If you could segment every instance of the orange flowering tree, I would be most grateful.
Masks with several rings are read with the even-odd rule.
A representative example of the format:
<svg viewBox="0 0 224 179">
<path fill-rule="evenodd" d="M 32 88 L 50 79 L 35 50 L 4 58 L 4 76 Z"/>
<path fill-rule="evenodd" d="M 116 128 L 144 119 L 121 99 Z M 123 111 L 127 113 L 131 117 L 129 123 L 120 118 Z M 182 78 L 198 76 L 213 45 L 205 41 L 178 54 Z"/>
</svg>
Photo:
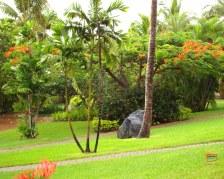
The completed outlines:
<svg viewBox="0 0 224 179">
<path fill-rule="evenodd" d="M 6 59 L 4 56 L 4 52 L 10 47 L 11 47 L 15 39 L 15 35 L 17 32 L 17 28 L 15 24 L 8 20 L 1 19 L 0 22 L 0 65 L 0 113 L 12 112 L 12 105 L 16 99 L 15 95 L 13 95 L 5 94 L 3 90 L 2 91 L 2 87 L 11 77 L 10 72 L 3 68 L 6 61 Z"/>
<path fill-rule="evenodd" d="M 190 108 L 194 111 L 201 111 L 205 110 L 208 106 L 209 102 L 214 102 L 214 95 L 218 88 L 218 80 L 223 76 L 224 48 L 218 44 L 205 43 L 198 41 L 187 40 L 183 44 L 176 55 L 166 59 L 164 58 L 163 62 L 158 71 L 158 73 L 162 72 L 163 79 L 172 78 L 172 84 L 178 92 L 181 97 L 182 104 Z"/>
<path fill-rule="evenodd" d="M 44 60 L 44 56 L 47 52 L 46 46 L 45 42 L 40 42 L 38 43 L 34 43 L 22 45 L 17 45 L 10 48 L 6 51 L 4 55 L 7 60 L 6 66 L 10 69 L 13 76 L 13 78 L 7 82 L 4 86 L 4 91 L 9 94 L 13 94 L 17 95 L 19 100 L 14 106 L 18 112 L 24 111 L 24 115 L 20 118 L 24 119 L 19 128 L 23 135 L 28 138 L 35 138 L 38 134 L 36 126 L 36 122 L 40 109 L 48 95 L 54 82 L 51 82 L 52 76 L 50 70 L 50 68 Z"/>
</svg>

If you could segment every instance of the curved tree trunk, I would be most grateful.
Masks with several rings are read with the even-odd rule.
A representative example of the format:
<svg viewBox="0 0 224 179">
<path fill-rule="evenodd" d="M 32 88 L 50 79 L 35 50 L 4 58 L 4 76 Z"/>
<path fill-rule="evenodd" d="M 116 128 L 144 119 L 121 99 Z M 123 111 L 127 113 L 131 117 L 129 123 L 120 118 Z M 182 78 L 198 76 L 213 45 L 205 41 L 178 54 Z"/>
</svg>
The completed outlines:
<svg viewBox="0 0 224 179">
<path fill-rule="evenodd" d="M 64 85 L 65 89 L 65 111 L 68 115 L 69 110 L 68 108 L 69 104 L 68 89 L 68 81 L 67 68 L 65 62 L 64 63 L 64 70 L 63 68 L 64 72 L 65 84 L 64 83 L 65 87 Z M 73 129 L 71 118 L 68 116 L 66 117 L 69 125 L 70 130 L 72 134 L 72 136 L 76 144 L 82 153 L 84 153 L 84 150 L 81 145 L 74 131 L 74 127 Z M 63 62 L 63 59 L 62 60 Z"/>
<path fill-rule="evenodd" d="M 152 0 L 151 11 L 151 26 L 150 35 L 151 37 L 149 42 L 149 46 L 147 62 L 146 74 L 145 85 L 145 110 L 143 118 L 143 122 L 138 136 L 140 138 L 145 138 L 150 136 L 150 129 L 152 122 L 152 118 L 153 94 L 153 73 L 155 56 L 156 44 L 156 37 L 157 17 L 157 0 Z"/>
</svg>

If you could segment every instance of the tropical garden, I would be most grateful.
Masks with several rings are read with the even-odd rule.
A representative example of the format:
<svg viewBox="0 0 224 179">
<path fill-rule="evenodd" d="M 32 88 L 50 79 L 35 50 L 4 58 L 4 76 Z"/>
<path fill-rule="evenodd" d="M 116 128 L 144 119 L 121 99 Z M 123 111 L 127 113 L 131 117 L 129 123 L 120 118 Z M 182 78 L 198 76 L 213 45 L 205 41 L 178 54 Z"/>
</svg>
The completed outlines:
<svg viewBox="0 0 224 179">
<path fill-rule="evenodd" d="M 179 0 L 170 0 L 168 6 L 156 0 L 151 0 L 148 5 L 149 17 L 140 13 L 138 21 L 133 21 L 127 31 L 120 29 L 120 16 L 128 11 L 128 6 L 121 0 L 112 0 L 105 6 L 103 0 L 88 0 L 89 8 L 85 9 L 78 3 L 69 4 L 62 19 L 50 6 L 47 0 L 14 0 L 14 7 L 10 6 L 6 1 L 0 1 L 0 10 L 4 15 L 0 20 L 0 178 L 34 179 L 41 178 L 154 178 L 224 178 L 224 41 L 224 0 L 218 0 L 216 4 L 206 7 L 200 17 L 196 17 L 182 10 L 183 1 Z M 127 117 L 140 108 L 143 112 L 141 124 L 137 131 L 136 136 L 129 136 L 124 139 L 120 139 L 119 134 L 120 126 L 127 125 Z"/>
</svg>

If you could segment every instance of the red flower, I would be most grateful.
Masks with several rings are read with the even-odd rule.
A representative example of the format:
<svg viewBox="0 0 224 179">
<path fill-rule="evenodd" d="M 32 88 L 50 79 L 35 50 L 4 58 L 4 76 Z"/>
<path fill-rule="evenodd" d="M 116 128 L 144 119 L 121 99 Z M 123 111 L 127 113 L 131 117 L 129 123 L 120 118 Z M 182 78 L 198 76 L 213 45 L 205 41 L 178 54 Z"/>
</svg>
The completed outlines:
<svg viewBox="0 0 224 179">
<path fill-rule="evenodd" d="M 16 179 L 35 179 L 35 176 L 33 171 L 26 171 L 22 173 L 17 176 Z"/>
<path fill-rule="evenodd" d="M 20 174 L 15 178 L 18 179 L 41 179 L 39 178 L 43 179 L 47 179 L 54 173 L 56 168 L 56 164 L 52 162 L 48 161 L 42 161 L 41 164 L 38 165 L 34 170 L 30 171 L 26 171 Z"/>
<path fill-rule="evenodd" d="M 36 167 L 35 172 L 34 170 L 35 175 L 40 176 L 38 177 L 48 178 L 54 173 L 56 168 L 56 164 L 48 161 L 42 161 L 41 164 L 40 164 Z"/>
<path fill-rule="evenodd" d="M 12 52 L 13 51 L 8 50 L 10 51 L 5 52 L 4 55 L 5 58 L 9 58 Z"/>
</svg>

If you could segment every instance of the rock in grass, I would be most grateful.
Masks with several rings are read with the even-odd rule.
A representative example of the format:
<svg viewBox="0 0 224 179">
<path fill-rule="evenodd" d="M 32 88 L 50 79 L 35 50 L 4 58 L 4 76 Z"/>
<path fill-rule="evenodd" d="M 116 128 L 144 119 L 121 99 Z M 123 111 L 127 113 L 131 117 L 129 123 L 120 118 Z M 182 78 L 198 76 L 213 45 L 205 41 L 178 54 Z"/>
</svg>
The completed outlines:
<svg viewBox="0 0 224 179">
<path fill-rule="evenodd" d="M 117 137 L 121 139 L 136 137 L 137 137 L 140 130 L 141 126 L 143 120 L 144 110 L 138 110 L 132 113 L 124 120 L 122 124 L 119 128 L 117 133 Z"/>
</svg>

